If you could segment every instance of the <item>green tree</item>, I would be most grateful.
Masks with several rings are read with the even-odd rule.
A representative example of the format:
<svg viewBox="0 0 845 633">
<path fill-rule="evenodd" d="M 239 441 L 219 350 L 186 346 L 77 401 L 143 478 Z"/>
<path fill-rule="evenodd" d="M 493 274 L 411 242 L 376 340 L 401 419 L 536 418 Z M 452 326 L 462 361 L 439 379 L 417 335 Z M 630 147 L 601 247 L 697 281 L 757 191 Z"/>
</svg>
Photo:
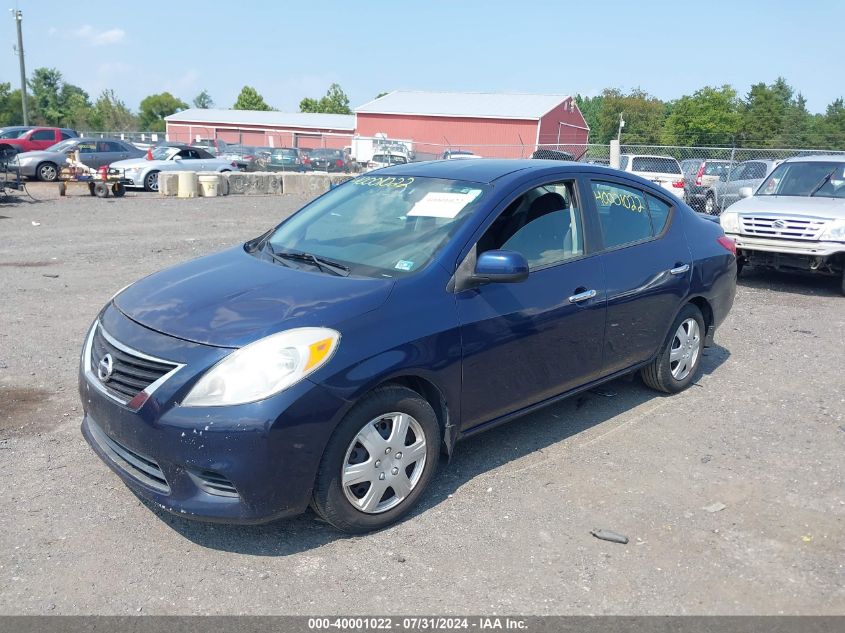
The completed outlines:
<svg viewBox="0 0 845 633">
<path fill-rule="evenodd" d="M 132 131 L 138 128 L 138 119 L 115 94 L 113 90 L 104 90 L 92 106 L 90 124 L 95 130 L 104 131 Z"/>
<path fill-rule="evenodd" d="M 21 95 L 20 90 L 12 90 L 10 83 L 0 83 L 0 127 L 15 125 L 21 125 L 23 121 L 22 112 Z"/>
<path fill-rule="evenodd" d="M 840 97 L 828 106 L 824 115 L 817 121 L 815 137 L 817 141 L 816 145 L 823 149 L 837 149 L 841 150 L 845 145 L 845 101 Z"/>
<path fill-rule="evenodd" d="M 269 111 L 273 109 L 264 101 L 262 96 L 258 93 L 256 89 L 250 86 L 244 86 L 241 91 L 233 107 L 235 110 L 252 110 Z"/>
<path fill-rule="evenodd" d="M 85 129 L 90 127 L 90 118 L 92 105 L 86 92 L 77 86 L 64 83 L 59 94 L 59 100 L 61 116 L 60 124 L 65 126 Z"/>
<path fill-rule="evenodd" d="M 735 90 L 730 85 L 724 85 L 720 88 L 705 87 L 690 95 L 686 95 L 671 104 L 671 110 L 665 121 L 661 135 L 661 142 L 668 145 L 705 146 L 710 145 L 729 145 L 734 142 L 741 120 L 739 109 L 740 103 Z"/>
<path fill-rule="evenodd" d="M 214 101 L 206 90 L 202 90 L 193 100 L 194 107 L 202 109 L 208 109 L 214 107 Z"/>
<path fill-rule="evenodd" d="M 174 113 L 187 108 L 188 104 L 175 97 L 167 91 L 162 93 L 148 96 L 141 101 L 139 107 L 139 124 L 142 129 L 156 132 L 160 131 L 164 131 L 166 127 L 164 118 Z"/>
<path fill-rule="evenodd" d="M 655 144 L 659 142 L 663 121 L 666 115 L 665 104 L 660 100 L 637 88 L 626 94 L 619 90 L 607 88 L 603 91 L 601 107 L 597 116 L 596 133 L 593 137 L 593 142 L 606 143 L 617 137 L 620 115 L 624 114 L 625 125 L 622 131 L 621 139 L 624 144 Z"/>
<path fill-rule="evenodd" d="M 575 101 L 585 120 L 591 131 L 590 141 L 595 142 L 594 137 L 598 129 L 598 124 L 599 112 L 601 111 L 603 103 L 603 97 L 600 95 L 593 97 L 584 97 L 579 94 L 575 96 Z"/>
<path fill-rule="evenodd" d="M 375 99 L 378 99 L 390 93 L 386 92 L 381 92 L 376 95 Z"/>
<path fill-rule="evenodd" d="M 62 74 L 55 68 L 36 68 L 27 82 L 31 94 L 28 103 L 29 116 L 31 120 L 40 125 L 60 125 L 62 114 L 59 101 L 59 94 L 63 81 Z"/>
<path fill-rule="evenodd" d="M 335 114 L 351 114 L 352 112 L 349 106 L 349 98 L 338 83 L 332 83 L 325 96 L 318 100 L 306 97 L 301 100 L 300 105 L 300 112 L 332 113 Z"/>
<path fill-rule="evenodd" d="M 740 131 L 740 139 L 742 144 L 748 147 L 773 147 L 778 144 L 784 128 L 784 118 L 792 100 L 793 93 L 791 88 L 782 78 L 778 78 L 774 84 L 770 85 L 763 83 L 754 84 L 747 95 L 742 110 L 742 121 Z"/>
</svg>

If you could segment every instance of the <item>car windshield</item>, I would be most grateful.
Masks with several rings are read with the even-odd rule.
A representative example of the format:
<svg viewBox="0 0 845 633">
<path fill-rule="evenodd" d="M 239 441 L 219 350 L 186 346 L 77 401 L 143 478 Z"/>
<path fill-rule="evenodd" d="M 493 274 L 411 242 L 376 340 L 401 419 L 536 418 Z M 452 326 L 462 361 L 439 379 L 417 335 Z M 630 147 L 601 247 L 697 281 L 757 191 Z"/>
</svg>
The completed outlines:
<svg viewBox="0 0 845 633">
<path fill-rule="evenodd" d="M 175 147 L 163 146 L 153 148 L 152 152 L 152 156 L 154 160 L 167 160 L 171 158 L 179 152 L 179 148 Z"/>
<path fill-rule="evenodd" d="M 424 267 L 477 207 L 490 187 L 486 185 L 455 180 L 399 176 L 362 176 L 333 189 L 307 206 L 280 225 L 265 241 L 264 248 L 278 254 L 286 252 L 305 253 L 337 262 L 349 268 L 352 275 L 376 277 L 396 277 L 410 274 Z"/>
<path fill-rule="evenodd" d="M 323 158 L 340 157 L 341 155 L 340 150 L 326 149 L 317 149 L 310 152 L 311 157 Z"/>
<path fill-rule="evenodd" d="M 74 148 L 79 143 L 79 139 L 68 139 L 59 142 L 49 147 L 48 147 L 46 151 L 55 152 L 63 152 L 68 151 Z"/>
<path fill-rule="evenodd" d="M 394 164 L 406 164 L 407 160 L 404 156 L 400 156 L 384 154 L 375 154 L 372 159 L 372 161 L 377 163 Z"/>
<path fill-rule="evenodd" d="M 658 157 L 642 156 L 640 157 L 634 157 L 632 161 L 632 171 L 637 172 L 668 174 L 681 174 L 679 165 L 675 159 L 667 157 Z"/>
<path fill-rule="evenodd" d="M 723 173 L 727 173 L 727 171 L 729 164 L 728 162 L 708 162 L 705 164 L 704 175 L 714 176 L 718 176 Z"/>
<path fill-rule="evenodd" d="M 25 129 L 16 129 L 8 130 L 0 132 L 0 139 L 10 139 L 17 138 L 24 134 L 29 129 L 23 128 Z"/>
<path fill-rule="evenodd" d="M 755 195 L 761 196 L 783 196 L 845 198 L 845 162 L 828 161 L 808 161 L 806 162 L 790 162 L 784 163 L 777 167 L 761 185 Z"/>
</svg>

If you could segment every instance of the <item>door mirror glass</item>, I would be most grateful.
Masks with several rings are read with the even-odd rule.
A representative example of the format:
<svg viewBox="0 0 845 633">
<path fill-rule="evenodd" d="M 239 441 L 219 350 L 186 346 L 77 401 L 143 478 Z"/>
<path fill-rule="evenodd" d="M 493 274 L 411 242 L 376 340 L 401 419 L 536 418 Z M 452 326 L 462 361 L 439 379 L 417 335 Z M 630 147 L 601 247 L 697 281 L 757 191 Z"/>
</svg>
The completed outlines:
<svg viewBox="0 0 845 633">
<path fill-rule="evenodd" d="M 528 277 L 529 271 L 528 264 L 524 256 L 520 252 L 501 250 L 492 250 L 481 253 L 478 257 L 472 281 L 479 284 L 492 283 L 515 283 L 524 281 Z"/>
<path fill-rule="evenodd" d="M 745 186 L 746 187 L 741 187 L 739 190 L 739 194 L 740 198 L 747 198 L 752 196 L 753 194 L 753 190 L 751 187 Z"/>
</svg>

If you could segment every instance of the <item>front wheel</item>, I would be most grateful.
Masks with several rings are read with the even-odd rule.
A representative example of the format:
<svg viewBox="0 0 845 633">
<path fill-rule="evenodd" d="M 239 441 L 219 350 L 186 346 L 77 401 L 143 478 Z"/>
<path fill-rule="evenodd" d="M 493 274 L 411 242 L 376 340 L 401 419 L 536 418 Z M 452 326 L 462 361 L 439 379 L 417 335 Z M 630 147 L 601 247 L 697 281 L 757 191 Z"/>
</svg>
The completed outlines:
<svg viewBox="0 0 845 633">
<path fill-rule="evenodd" d="M 152 171 L 145 176 L 143 184 L 145 190 L 152 192 L 158 192 L 159 188 L 159 171 Z"/>
<path fill-rule="evenodd" d="M 348 413 L 331 438 L 324 453 L 315 482 L 312 504 L 318 514 L 338 529 L 352 533 L 362 533 L 384 528 L 407 514 L 417 502 L 434 474 L 438 460 L 441 435 L 436 415 L 427 401 L 414 391 L 400 386 L 388 386 L 376 390 L 367 396 Z"/>
<path fill-rule="evenodd" d="M 58 179 L 59 171 L 57 165 L 51 162 L 46 162 L 39 165 L 36 171 L 36 175 L 39 180 L 45 182 L 54 182 Z"/>
<path fill-rule="evenodd" d="M 705 327 L 704 320 L 700 310 L 695 305 L 687 304 L 678 315 L 673 324 L 669 335 L 657 357 L 641 371 L 644 382 L 653 389 L 667 393 L 676 393 L 686 389 L 694 379 L 698 371 L 703 350 Z"/>
<path fill-rule="evenodd" d="M 709 215 L 716 215 L 716 203 L 713 195 L 707 195 L 704 206 L 704 212 Z"/>
</svg>

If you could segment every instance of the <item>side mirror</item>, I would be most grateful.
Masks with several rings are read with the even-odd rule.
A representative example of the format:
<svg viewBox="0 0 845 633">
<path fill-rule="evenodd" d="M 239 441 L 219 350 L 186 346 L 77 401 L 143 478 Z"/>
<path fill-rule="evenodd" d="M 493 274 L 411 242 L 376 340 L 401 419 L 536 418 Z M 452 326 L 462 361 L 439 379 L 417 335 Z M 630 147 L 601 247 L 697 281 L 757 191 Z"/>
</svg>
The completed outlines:
<svg viewBox="0 0 845 633">
<path fill-rule="evenodd" d="M 182 159 L 182 157 L 180 156 L 176 156 L 172 159 L 176 162 L 180 162 Z"/>
<path fill-rule="evenodd" d="M 514 251 L 498 250 L 491 250 L 480 254 L 477 259 L 475 270 L 470 280 L 476 284 L 497 283 L 518 283 L 527 279 L 529 272 L 527 261 L 522 254 Z"/>
<path fill-rule="evenodd" d="M 753 196 L 753 190 L 750 186 L 746 186 L 740 188 L 738 193 L 740 198 L 747 198 Z"/>
</svg>

